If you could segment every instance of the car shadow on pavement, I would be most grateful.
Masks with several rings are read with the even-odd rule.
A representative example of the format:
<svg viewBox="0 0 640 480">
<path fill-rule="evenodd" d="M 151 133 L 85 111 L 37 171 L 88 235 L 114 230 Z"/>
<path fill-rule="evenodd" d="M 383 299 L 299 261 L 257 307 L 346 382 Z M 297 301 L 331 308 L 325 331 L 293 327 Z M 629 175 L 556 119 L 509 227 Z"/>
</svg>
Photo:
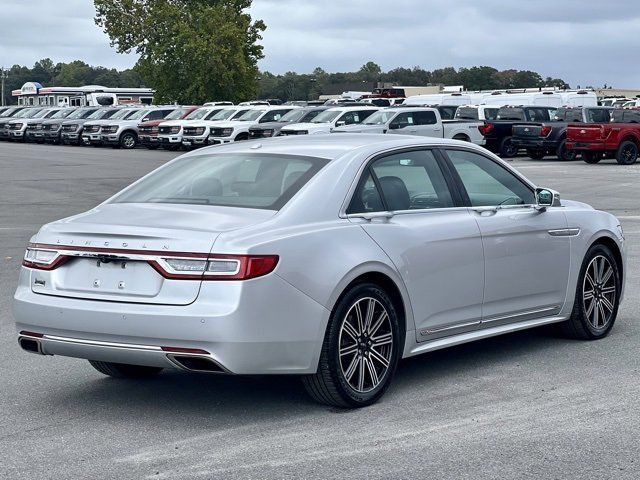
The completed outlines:
<svg viewBox="0 0 640 480">
<path fill-rule="evenodd" d="M 253 422 L 258 418 L 289 418 L 321 411 L 339 411 L 312 402 L 306 395 L 299 379 L 294 376 L 234 376 L 186 373 L 167 369 L 156 378 L 144 380 L 128 380 L 108 378 L 92 371 L 88 380 L 78 384 L 75 388 L 48 394 L 48 400 L 59 404 L 60 408 L 84 411 L 92 410 L 96 416 L 104 412 L 105 420 L 117 415 L 120 420 L 138 420 L 147 415 L 172 417 L 178 415 L 186 421 L 231 415 L 238 420 L 238 415 L 250 417 Z M 552 335 L 548 329 L 536 329 L 483 340 L 422 355 L 402 361 L 391 388 L 394 396 L 408 393 L 418 385 L 433 382 L 445 383 L 467 377 L 472 378 L 484 371 L 493 369 L 498 364 L 515 365 L 523 357 L 539 357 L 540 352 L 565 348 L 568 340 Z M 82 368 L 92 369 L 88 364 Z"/>
</svg>

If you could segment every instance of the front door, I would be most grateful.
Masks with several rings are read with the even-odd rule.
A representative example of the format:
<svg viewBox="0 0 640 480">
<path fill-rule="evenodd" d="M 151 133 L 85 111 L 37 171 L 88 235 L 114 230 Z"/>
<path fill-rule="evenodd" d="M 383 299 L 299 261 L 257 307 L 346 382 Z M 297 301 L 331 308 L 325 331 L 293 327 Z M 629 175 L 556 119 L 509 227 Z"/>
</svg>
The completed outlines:
<svg viewBox="0 0 640 480">
<path fill-rule="evenodd" d="M 489 326 L 554 315 L 560 311 L 566 299 L 570 260 L 570 236 L 572 232 L 568 230 L 566 217 L 561 207 L 548 207 L 544 210 L 535 208 L 536 202 L 534 189 L 501 164 L 481 154 L 462 149 L 445 151 L 464 188 L 463 195 L 467 196 L 471 212 L 481 231 L 485 261 L 485 289 L 483 307 L 483 322 Z"/>
<path fill-rule="evenodd" d="M 409 294 L 417 331 L 417 341 L 424 341 L 479 328 L 483 295 L 484 263 L 481 237 L 477 223 L 466 207 L 461 206 L 456 193 L 451 191 L 441 169 L 441 164 L 430 150 L 412 150 L 388 155 L 374 161 L 366 171 L 348 210 L 351 214 L 393 211 L 391 218 L 375 218 L 368 221 L 354 218 L 389 257 L 402 277 Z"/>
</svg>

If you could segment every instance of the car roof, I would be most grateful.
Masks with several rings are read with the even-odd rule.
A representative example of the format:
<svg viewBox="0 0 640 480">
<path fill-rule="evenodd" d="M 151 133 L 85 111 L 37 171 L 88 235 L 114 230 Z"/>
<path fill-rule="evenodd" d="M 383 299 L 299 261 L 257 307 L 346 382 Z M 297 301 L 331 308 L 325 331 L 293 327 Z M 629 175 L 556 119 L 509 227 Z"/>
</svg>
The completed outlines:
<svg viewBox="0 0 640 480">
<path fill-rule="evenodd" d="M 206 153 L 248 153 L 279 154 L 318 157 L 333 160 L 360 148 L 373 147 L 377 150 L 415 146 L 424 146 L 461 145 L 475 148 L 473 144 L 448 139 L 402 135 L 369 134 L 357 133 L 341 133 L 337 134 L 290 136 L 275 137 L 261 140 L 237 142 L 221 145 L 217 145 L 196 150 L 187 154 L 189 156 L 200 155 Z"/>
</svg>

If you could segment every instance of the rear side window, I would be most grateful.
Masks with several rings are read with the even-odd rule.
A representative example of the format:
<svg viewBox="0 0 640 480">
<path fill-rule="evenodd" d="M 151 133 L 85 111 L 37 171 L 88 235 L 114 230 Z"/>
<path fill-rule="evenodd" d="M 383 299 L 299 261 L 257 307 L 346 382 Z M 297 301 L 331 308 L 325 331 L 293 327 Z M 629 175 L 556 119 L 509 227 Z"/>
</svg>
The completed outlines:
<svg viewBox="0 0 640 480">
<path fill-rule="evenodd" d="M 496 120 L 498 114 L 499 108 L 485 108 L 484 112 L 485 114 L 485 119 L 488 120 Z"/>
<path fill-rule="evenodd" d="M 434 111 L 418 111 L 413 113 L 414 121 L 416 125 L 429 125 L 437 123 L 437 118 Z"/>
<path fill-rule="evenodd" d="M 347 213 L 362 213 L 386 210 L 393 211 L 453 207 L 454 203 L 443 174 L 432 152 L 425 150 L 399 153 L 387 156 L 377 160 L 369 167 L 351 203 Z"/>
<path fill-rule="evenodd" d="M 178 159 L 157 170 L 112 199 L 110 203 L 165 203 L 210 205 L 278 210 L 329 161 L 313 157 L 273 154 L 210 154 Z"/>
<path fill-rule="evenodd" d="M 610 122 L 611 118 L 610 111 L 606 109 L 591 109 L 587 111 L 587 115 L 589 122 L 596 123 L 606 123 Z"/>
<path fill-rule="evenodd" d="M 612 114 L 612 122 L 623 123 L 640 123 L 640 111 L 631 110 L 615 109 Z"/>
<path fill-rule="evenodd" d="M 459 107 L 456 111 L 455 118 L 464 119 L 475 120 L 479 119 L 478 108 L 476 107 Z"/>
</svg>

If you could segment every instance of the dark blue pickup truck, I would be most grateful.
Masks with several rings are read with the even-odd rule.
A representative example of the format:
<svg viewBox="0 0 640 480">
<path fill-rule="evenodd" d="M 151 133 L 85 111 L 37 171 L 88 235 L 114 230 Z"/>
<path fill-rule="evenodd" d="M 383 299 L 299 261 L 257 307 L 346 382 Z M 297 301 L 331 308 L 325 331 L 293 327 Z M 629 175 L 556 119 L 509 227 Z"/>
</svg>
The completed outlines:
<svg viewBox="0 0 640 480">
<path fill-rule="evenodd" d="M 500 108 L 497 115 L 496 120 L 487 121 L 479 127 L 480 133 L 484 136 L 486 141 L 485 148 L 504 157 L 512 157 L 518 154 L 519 148 L 512 144 L 512 132 L 514 124 L 520 124 L 524 122 L 549 122 L 554 120 L 558 107 L 534 106 L 506 106 Z"/>
</svg>

